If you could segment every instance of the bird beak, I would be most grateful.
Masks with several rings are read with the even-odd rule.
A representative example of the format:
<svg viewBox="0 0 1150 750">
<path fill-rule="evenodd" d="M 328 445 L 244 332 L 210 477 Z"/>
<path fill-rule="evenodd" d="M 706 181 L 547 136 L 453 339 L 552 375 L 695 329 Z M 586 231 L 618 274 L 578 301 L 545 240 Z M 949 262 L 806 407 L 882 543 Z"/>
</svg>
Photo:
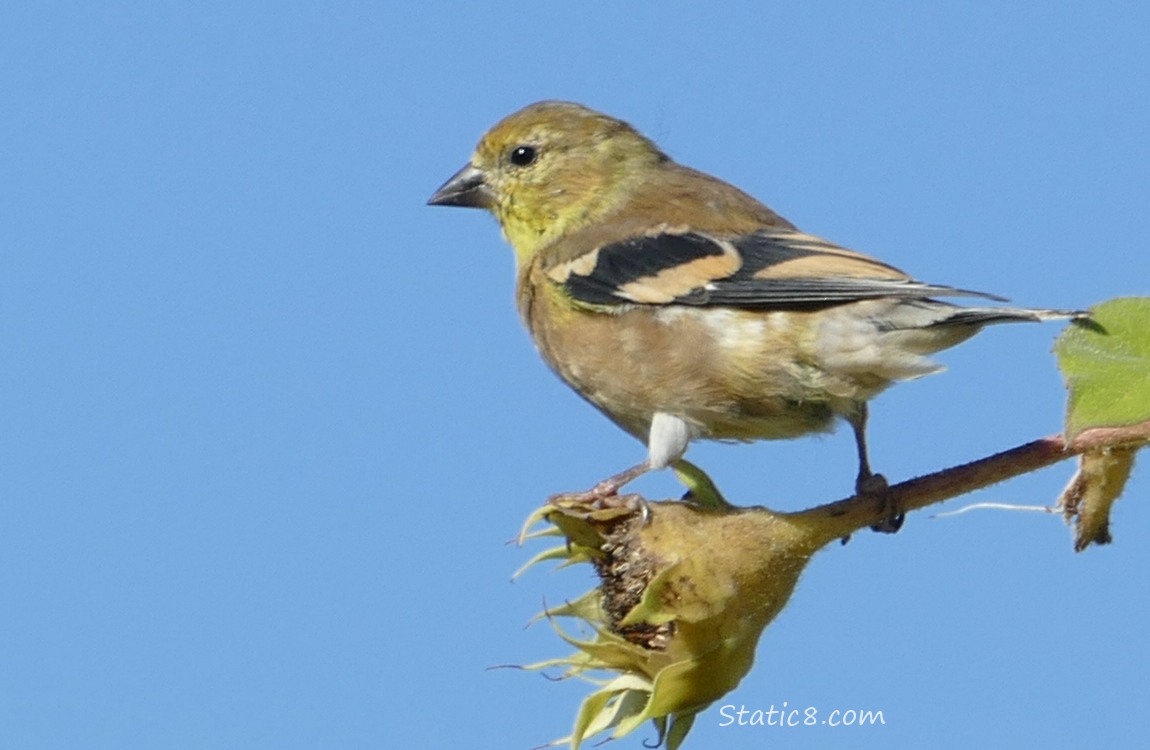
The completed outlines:
<svg viewBox="0 0 1150 750">
<path fill-rule="evenodd" d="M 482 208 L 491 208 L 494 203 L 494 194 L 484 181 L 484 173 L 468 163 L 439 188 L 428 200 L 428 205 L 452 206 Z"/>
</svg>

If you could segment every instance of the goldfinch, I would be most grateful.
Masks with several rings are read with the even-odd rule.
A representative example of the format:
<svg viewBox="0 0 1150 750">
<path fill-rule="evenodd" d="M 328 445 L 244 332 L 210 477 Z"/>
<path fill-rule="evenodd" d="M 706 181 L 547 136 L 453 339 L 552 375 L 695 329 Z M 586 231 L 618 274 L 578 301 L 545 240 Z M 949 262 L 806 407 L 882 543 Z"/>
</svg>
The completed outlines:
<svg viewBox="0 0 1150 750">
<path fill-rule="evenodd" d="M 429 204 L 491 210 L 517 255 L 517 307 L 543 358 L 562 380 L 624 430 L 647 443 L 647 459 L 597 484 L 590 494 L 606 498 L 643 473 L 674 465 L 694 469 L 682 459 L 692 439 L 747 441 L 790 438 L 831 429 L 839 416 L 852 427 L 858 448 L 857 493 L 881 493 L 886 482 L 869 467 L 865 436 L 868 401 L 896 381 L 920 377 L 942 369 L 926 356 L 960 343 L 991 323 L 1077 318 L 1083 312 L 949 304 L 934 297 L 998 297 L 914 280 L 893 266 L 805 233 L 739 188 L 675 162 L 629 124 L 575 103 L 546 100 L 529 106 L 496 123 L 481 139 L 470 161 L 431 196 Z"/>
</svg>

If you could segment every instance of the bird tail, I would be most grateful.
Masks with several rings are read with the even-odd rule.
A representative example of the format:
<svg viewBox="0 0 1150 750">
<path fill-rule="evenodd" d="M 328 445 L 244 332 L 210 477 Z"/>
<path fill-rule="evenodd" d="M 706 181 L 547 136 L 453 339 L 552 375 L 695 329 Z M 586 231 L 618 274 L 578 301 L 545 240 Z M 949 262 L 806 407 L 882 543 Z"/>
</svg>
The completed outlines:
<svg viewBox="0 0 1150 750">
<path fill-rule="evenodd" d="M 935 321 L 931 326 L 963 326 L 968 325 L 981 326 L 999 323 L 1018 322 L 1042 322 L 1059 320 L 1085 321 L 1090 319 L 1090 315 L 1087 311 L 1020 308 L 978 307 L 960 307 L 956 306 L 951 313 Z"/>
</svg>

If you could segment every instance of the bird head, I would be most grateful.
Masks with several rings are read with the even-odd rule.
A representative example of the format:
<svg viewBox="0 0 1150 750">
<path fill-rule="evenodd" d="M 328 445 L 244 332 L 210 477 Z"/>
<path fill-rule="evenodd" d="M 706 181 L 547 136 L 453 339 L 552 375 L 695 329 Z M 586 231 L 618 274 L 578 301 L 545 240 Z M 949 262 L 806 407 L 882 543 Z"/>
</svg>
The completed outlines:
<svg viewBox="0 0 1150 750">
<path fill-rule="evenodd" d="M 483 208 L 494 212 L 505 234 L 522 264 L 555 238 L 601 219 L 618 208 L 636 180 L 642 180 L 650 165 L 669 160 L 656 146 L 627 123 L 571 102 L 546 101 L 533 104 L 501 120 L 482 137 L 470 161 L 433 194 L 428 204 Z"/>
</svg>

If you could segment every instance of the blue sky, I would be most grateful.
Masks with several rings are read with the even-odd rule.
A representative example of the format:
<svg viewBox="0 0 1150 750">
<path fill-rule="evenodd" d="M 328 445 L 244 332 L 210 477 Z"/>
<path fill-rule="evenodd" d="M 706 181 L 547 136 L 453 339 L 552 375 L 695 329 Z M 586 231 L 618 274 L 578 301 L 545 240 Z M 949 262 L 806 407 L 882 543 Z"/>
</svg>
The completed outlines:
<svg viewBox="0 0 1150 750">
<path fill-rule="evenodd" d="M 1144 3 L 737 3 L 705 10 L 701 4 L 325 3 L 117 3 L 10 3 L 0 15 L 0 745 L 15 748 L 531 747 L 567 733 L 584 688 L 490 665 L 530 662 L 567 653 L 545 624 L 523 629 L 542 603 L 576 595 L 592 583 L 589 569 L 508 577 L 532 552 L 506 544 L 527 514 L 552 492 L 581 488 L 641 458 L 644 449 L 567 391 L 540 363 L 514 313 L 512 255 L 487 215 L 424 206 L 429 193 L 466 161 L 479 134 L 505 114 L 540 98 L 573 99 L 631 121 L 679 160 L 738 184 L 808 231 L 886 259 L 924 280 L 995 292 L 1028 306 L 1083 307 L 1113 296 L 1150 293 L 1150 11 Z M 883 710 L 882 728 L 722 728 L 718 705 L 700 715 L 688 748 L 1124 745 L 1138 732 L 1147 684 L 1147 481 L 1139 473 L 1115 511 L 1115 545 L 1074 555 L 1068 531 L 1053 515 L 983 511 L 937 520 L 919 512 L 896 537 L 867 534 L 820 554 L 760 646 L 756 669 L 728 699 L 734 705 Z M 1049 351 L 1058 325 L 999 327 L 942 356 L 949 372 L 895 388 L 873 404 L 871 446 L 875 465 L 894 481 L 1060 430 L 1063 390 Z M 699 445 L 691 450 L 734 501 L 792 510 L 843 496 L 855 471 L 849 430 L 832 436 L 751 446 Z M 1066 464 L 968 498 L 1027 504 L 1051 504 L 1071 473 Z M 668 476 L 638 484 L 652 498 L 679 494 Z"/>
</svg>

